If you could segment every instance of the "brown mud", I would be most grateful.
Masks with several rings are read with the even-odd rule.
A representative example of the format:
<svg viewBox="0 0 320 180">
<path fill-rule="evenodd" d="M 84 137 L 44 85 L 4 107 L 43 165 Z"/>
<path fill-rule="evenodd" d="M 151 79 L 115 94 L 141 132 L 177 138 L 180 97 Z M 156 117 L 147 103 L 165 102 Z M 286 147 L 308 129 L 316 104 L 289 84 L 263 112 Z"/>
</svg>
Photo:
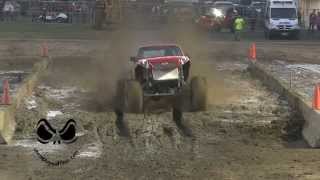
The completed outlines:
<svg viewBox="0 0 320 180">
<path fill-rule="evenodd" d="M 293 134 L 287 134 L 298 125 L 294 124 L 288 131 L 289 122 L 301 122 L 300 118 L 294 114 L 282 98 L 266 89 L 259 80 L 252 78 L 246 70 L 246 43 L 224 43 L 208 44 L 206 35 L 191 25 L 171 25 L 167 28 L 137 29 L 121 29 L 106 33 L 110 42 L 95 49 L 96 55 L 78 57 L 72 56 L 54 57 L 52 66 L 30 99 L 26 99 L 26 105 L 17 112 L 18 127 L 15 140 L 12 145 L 0 147 L 0 174 L 6 179 L 135 179 L 270 179 L 274 180 L 293 179 L 319 179 L 319 154 L 317 150 L 306 148 L 297 130 Z M 132 67 L 128 58 L 134 54 L 138 46 L 147 43 L 179 43 L 192 59 L 192 74 L 208 77 L 209 87 L 209 106 L 206 112 L 184 112 L 182 118 L 173 119 L 171 110 L 144 114 L 125 114 L 117 117 L 112 110 L 112 100 L 115 93 L 115 84 L 117 79 L 128 76 L 128 72 Z M 66 145 L 39 144 L 35 138 L 34 128 L 39 118 L 48 117 L 53 124 L 73 117 L 77 122 L 78 139 L 74 144 Z M 77 150 L 77 155 L 69 163 L 59 166 L 50 166 L 38 158 L 33 149 L 36 149 L 51 161 L 66 160 Z M 48 116 L 54 111 L 59 111 L 60 115 Z M 29 106 L 34 101 L 35 106 Z"/>
</svg>

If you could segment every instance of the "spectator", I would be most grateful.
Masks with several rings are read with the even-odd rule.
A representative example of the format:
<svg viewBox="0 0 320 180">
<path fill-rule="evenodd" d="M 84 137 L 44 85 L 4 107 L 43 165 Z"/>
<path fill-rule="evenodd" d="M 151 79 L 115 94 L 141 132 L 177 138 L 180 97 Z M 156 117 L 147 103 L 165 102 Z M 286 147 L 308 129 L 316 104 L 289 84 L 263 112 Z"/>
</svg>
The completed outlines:
<svg viewBox="0 0 320 180">
<path fill-rule="evenodd" d="M 313 32 L 314 30 L 314 28 L 316 24 L 317 15 L 316 14 L 316 10 L 312 10 L 314 11 L 310 14 L 309 19 L 309 30 Z"/>
<path fill-rule="evenodd" d="M 238 16 L 238 11 L 234 9 L 233 9 L 230 20 L 231 22 L 230 29 L 231 33 L 235 33 L 235 28 L 234 30 L 235 25 L 235 21 Z"/>
<path fill-rule="evenodd" d="M 301 27 L 302 24 L 302 18 L 301 9 L 299 9 L 298 12 L 298 22 Z"/>
<path fill-rule="evenodd" d="M 234 33 L 233 27 L 234 19 L 234 10 L 233 8 L 229 8 L 226 13 L 226 17 L 225 20 L 226 18 L 227 27 L 229 28 L 231 33 Z"/>
<path fill-rule="evenodd" d="M 243 30 L 245 25 L 245 21 L 243 17 L 242 19 L 242 17 L 238 15 L 235 20 L 234 25 L 234 29 L 235 31 L 234 36 L 235 34 L 235 39 L 236 41 L 240 41 L 242 33 Z"/>
<path fill-rule="evenodd" d="M 317 13 L 316 22 L 317 30 L 320 31 L 320 12 Z"/>
<path fill-rule="evenodd" d="M 42 10 L 41 17 L 43 23 L 46 23 L 47 20 L 46 16 L 47 18 L 47 9 L 45 6 Z"/>
</svg>

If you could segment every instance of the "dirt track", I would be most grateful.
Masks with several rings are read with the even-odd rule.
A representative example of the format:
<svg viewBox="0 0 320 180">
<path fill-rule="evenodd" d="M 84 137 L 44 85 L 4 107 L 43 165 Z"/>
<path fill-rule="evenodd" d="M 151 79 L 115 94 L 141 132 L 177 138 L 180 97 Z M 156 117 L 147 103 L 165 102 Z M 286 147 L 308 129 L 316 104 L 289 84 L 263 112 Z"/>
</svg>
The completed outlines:
<svg viewBox="0 0 320 180">
<path fill-rule="evenodd" d="M 58 57 L 53 54 L 53 64 L 32 97 L 26 100 L 26 105 L 17 112 L 18 127 L 14 145 L 0 147 L 0 173 L 3 179 L 150 179 L 277 179 L 319 179 L 319 155 L 318 150 L 307 149 L 299 134 L 300 120 L 290 109 L 281 97 L 266 90 L 259 81 L 251 77 L 246 70 L 247 65 L 246 57 L 248 42 L 218 42 L 191 26 L 180 26 L 162 28 L 152 27 L 148 29 L 134 28 L 106 33 L 108 41 L 98 42 L 96 48 L 91 47 L 94 42 L 88 43 L 89 49 L 79 42 L 73 42 L 72 47 L 80 53 L 83 46 L 88 56 L 78 56 L 61 51 Z M 117 118 L 112 111 L 112 99 L 114 92 L 115 79 L 125 76 L 130 67 L 128 57 L 134 53 L 138 44 L 151 43 L 178 43 L 192 56 L 192 75 L 205 75 L 209 82 L 209 108 L 207 112 L 185 113 L 181 121 L 173 120 L 171 112 L 160 112 L 143 115 L 128 114 L 122 120 Z M 72 145 L 42 145 L 35 140 L 34 127 L 40 118 L 50 116 L 50 112 L 59 112 L 63 114 L 50 120 L 59 128 L 69 118 L 74 118 L 78 123 L 78 140 Z M 57 166 L 49 166 L 38 157 L 34 150 L 34 147 L 50 161 L 70 159 L 73 153 L 77 151 L 75 158 L 65 165 Z M 279 51 L 267 43 L 261 47 L 265 51 Z M 285 48 L 280 53 L 286 53 Z M 271 58 L 266 54 L 264 58 Z"/>
</svg>

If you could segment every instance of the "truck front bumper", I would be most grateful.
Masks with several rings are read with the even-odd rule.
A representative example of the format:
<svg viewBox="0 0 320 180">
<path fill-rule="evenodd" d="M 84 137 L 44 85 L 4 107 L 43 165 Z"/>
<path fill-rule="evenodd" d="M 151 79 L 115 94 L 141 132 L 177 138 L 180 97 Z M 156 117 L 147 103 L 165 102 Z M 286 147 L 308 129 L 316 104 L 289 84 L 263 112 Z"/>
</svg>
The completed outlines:
<svg viewBox="0 0 320 180">
<path fill-rule="evenodd" d="M 295 36 L 299 34 L 300 32 L 300 30 L 299 29 L 283 30 L 276 29 L 272 29 L 270 32 L 270 34 L 274 35 L 287 36 Z"/>
</svg>

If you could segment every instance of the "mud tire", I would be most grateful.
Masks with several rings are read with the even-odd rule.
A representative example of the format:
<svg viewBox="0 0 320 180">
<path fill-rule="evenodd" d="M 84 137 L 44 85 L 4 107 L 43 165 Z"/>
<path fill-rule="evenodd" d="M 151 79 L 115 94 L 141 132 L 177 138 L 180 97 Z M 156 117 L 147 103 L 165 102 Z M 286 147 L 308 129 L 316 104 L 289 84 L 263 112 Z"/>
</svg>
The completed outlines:
<svg viewBox="0 0 320 180">
<path fill-rule="evenodd" d="M 132 113 L 141 113 L 143 110 L 143 91 L 141 86 L 139 82 L 137 81 L 131 80 L 127 80 L 129 81 L 125 81 L 123 87 L 123 104 L 122 102 L 123 108 L 122 108 L 125 112 Z"/>
<path fill-rule="evenodd" d="M 191 100 L 191 107 L 192 111 L 202 111 L 206 110 L 207 106 L 207 83 L 205 78 L 203 77 L 193 77 L 190 84 L 191 88 L 190 87 L 191 92 L 190 96 Z"/>
<path fill-rule="evenodd" d="M 190 87 L 188 86 L 183 86 L 180 91 L 175 97 L 174 99 L 173 108 L 180 111 L 189 110 L 188 108 L 190 103 Z"/>
</svg>

